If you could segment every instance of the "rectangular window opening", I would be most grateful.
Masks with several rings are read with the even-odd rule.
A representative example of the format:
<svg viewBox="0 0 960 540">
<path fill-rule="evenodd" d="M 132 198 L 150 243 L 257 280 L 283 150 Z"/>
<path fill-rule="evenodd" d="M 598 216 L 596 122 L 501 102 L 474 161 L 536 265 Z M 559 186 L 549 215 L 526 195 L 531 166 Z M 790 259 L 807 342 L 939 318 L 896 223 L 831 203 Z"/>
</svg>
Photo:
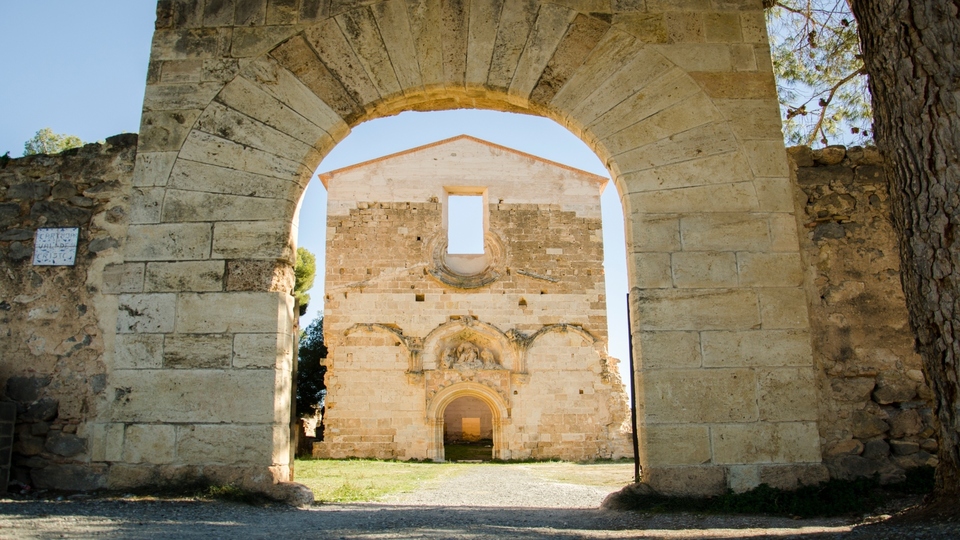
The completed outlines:
<svg viewBox="0 0 960 540">
<path fill-rule="evenodd" d="M 484 212 L 482 195 L 449 195 L 448 200 L 447 216 L 448 220 L 447 235 L 448 243 L 447 254 L 484 254 Z"/>
</svg>

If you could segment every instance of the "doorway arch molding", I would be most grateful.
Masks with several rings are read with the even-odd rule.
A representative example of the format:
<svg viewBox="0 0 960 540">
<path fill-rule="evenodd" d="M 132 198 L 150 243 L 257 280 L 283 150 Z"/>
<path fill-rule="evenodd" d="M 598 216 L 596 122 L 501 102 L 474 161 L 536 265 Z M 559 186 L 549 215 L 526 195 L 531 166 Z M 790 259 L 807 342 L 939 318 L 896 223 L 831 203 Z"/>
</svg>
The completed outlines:
<svg viewBox="0 0 960 540">
<path fill-rule="evenodd" d="M 803 398 L 816 395 L 796 223 L 761 2 L 713 3 L 703 10 L 658 3 L 532 0 L 301 2 L 160 0 L 144 104 L 122 274 L 147 277 L 125 281 L 118 300 L 117 333 L 105 336 L 114 349 L 109 383 L 123 399 L 105 402 L 94 428 L 97 462 L 141 466 L 139 443 L 162 449 L 166 467 L 219 473 L 236 454 L 201 452 L 229 434 L 243 440 L 243 460 L 266 483 L 289 477 L 288 434 L 295 218 L 304 189 L 320 160 L 360 122 L 409 110 L 438 110 L 468 107 L 535 114 L 551 118 L 581 138 L 608 166 L 624 207 L 635 344 L 642 461 L 649 480 L 666 492 L 709 493 L 756 484 L 767 474 L 793 475 L 820 464 L 815 405 Z M 187 340 L 201 357 L 192 369 L 165 367 L 164 346 Z M 153 356 L 135 365 L 118 361 L 145 353 Z M 129 425 L 151 437 L 125 437 Z M 241 405 L 215 396 L 245 396 Z"/>
<path fill-rule="evenodd" d="M 498 392 L 483 384 L 472 382 L 461 382 L 442 389 L 431 399 L 427 407 L 427 421 L 432 433 L 433 438 L 428 447 L 428 453 L 434 461 L 444 461 L 444 412 L 447 406 L 455 400 L 464 397 L 473 397 L 480 400 L 489 407 L 492 413 L 493 443 L 493 459 L 504 459 L 503 439 L 502 435 L 503 425 L 510 423 L 510 410 Z"/>
</svg>

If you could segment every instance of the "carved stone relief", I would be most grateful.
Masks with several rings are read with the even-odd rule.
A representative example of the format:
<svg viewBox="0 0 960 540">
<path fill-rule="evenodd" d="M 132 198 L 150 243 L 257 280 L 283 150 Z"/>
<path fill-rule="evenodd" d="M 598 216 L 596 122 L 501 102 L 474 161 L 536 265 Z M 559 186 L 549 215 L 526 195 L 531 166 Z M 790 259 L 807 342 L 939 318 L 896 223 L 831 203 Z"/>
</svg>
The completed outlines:
<svg viewBox="0 0 960 540">
<path fill-rule="evenodd" d="M 441 368 L 459 370 L 490 370 L 503 369 L 496 353 L 493 349 L 480 346 L 469 341 L 463 341 L 453 346 L 445 348 L 441 357 Z"/>
</svg>

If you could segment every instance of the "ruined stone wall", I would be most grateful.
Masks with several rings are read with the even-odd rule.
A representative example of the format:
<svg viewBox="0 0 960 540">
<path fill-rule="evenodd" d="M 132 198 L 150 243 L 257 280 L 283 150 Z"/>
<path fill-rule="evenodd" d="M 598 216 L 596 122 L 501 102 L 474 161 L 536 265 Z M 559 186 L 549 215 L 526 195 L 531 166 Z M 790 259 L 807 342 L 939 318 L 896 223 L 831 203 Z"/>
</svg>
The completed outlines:
<svg viewBox="0 0 960 540">
<path fill-rule="evenodd" d="M 788 150 L 795 165 L 798 190 L 798 215 L 805 233 L 799 237 L 807 266 L 807 284 L 814 349 L 820 393 L 820 433 L 824 462 L 833 477 L 848 478 L 879 473 L 885 482 L 902 478 L 905 469 L 936 464 L 937 445 L 931 404 L 932 394 L 921 371 L 921 360 L 915 351 L 900 281 L 897 239 L 890 220 L 890 202 L 883 160 L 874 148 L 834 147 L 813 151 L 804 146 Z"/>
<path fill-rule="evenodd" d="M 90 489 L 106 485 L 105 466 L 92 464 L 89 422 L 100 412 L 109 370 L 104 358 L 106 329 L 115 323 L 116 305 L 107 294 L 111 272 L 104 267 L 118 260 L 119 248 L 126 236 L 137 135 L 120 135 L 106 139 L 105 144 L 91 144 L 56 155 L 33 155 L 0 164 L 0 400 L 16 403 L 17 415 L 12 481 L 35 488 Z M 75 266 L 33 266 L 34 237 L 38 227 L 80 227 Z"/>
<path fill-rule="evenodd" d="M 510 413 L 501 419 L 494 443 L 494 457 L 507 459 L 540 458 L 586 459 L 627 455 L 628 435 L 621 430 L 628 410 L 616 360 L 606 356 L 607 331 L 599 195 L 605 179 L 467 137 L 459 137 L 326 175 L 329 195 L 324 331 L 328 357 L 325 441 L 315 447 L 322 457 L 442 458 L 442 440 L 431 421 L 442 422 L 443 416 L 425 421 L 432 403 L 467 383 L 482 385 L 499 396 L 490 398 Z M 459 276 L 442 271 L 446 238 L 444 211 L 446 194 L 465 190 L 485 193 L 487 221 L 488 282 L 478 287 L 464 284 Z M 465 341 L 477 345 L 479 354 L 493 355 L 472 367 L 452 366 L 449 351 Z"/>
</svg>

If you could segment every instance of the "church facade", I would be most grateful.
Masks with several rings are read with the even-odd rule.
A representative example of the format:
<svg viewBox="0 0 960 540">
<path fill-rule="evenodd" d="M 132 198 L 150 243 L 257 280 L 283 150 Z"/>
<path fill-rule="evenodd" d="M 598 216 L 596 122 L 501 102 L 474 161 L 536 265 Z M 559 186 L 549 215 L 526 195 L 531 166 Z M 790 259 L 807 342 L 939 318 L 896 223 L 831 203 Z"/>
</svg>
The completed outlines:
<svg viewBox="0 0 960 540">
<path fill-rule="evenodd" d="M 324 441 L 315 444 L 314 455 L 329 458 L 362 457 L 445 460 L 445 446 L 455 442 L 488 442 L 492 459 L 556 458 L 574 460 L 631 456 L 627 398 L 618 370 L 618 360 L 608 356 L 600 201 L 607 179 L 467 136 L 461 136 L 321 175 L 329 194 L 324 330 L 329 353 Z"/>
</svg>

